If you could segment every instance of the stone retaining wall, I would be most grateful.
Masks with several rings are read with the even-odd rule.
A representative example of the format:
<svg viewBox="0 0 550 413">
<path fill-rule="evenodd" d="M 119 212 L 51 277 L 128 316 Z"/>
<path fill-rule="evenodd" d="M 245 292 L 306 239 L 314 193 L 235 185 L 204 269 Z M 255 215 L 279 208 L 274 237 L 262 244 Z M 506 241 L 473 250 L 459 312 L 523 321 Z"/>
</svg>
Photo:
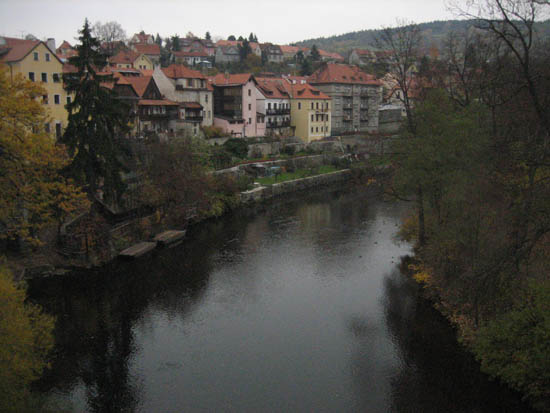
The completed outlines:
<svg viewBox="0 0 550 413">
<path fill-rule="evenodd" d="M 250 203 L 260 202 L 289 193 L 295 192 L 314 187 L 324 186 L 347 180 L 351 175 L 352 171 L 348 169 L 325 174 L 319 175 L 283 182 L 267 186 L 258 187 L 248 191 L 241 192 L 240 197 L 240 201 L 245 204 Z"/>
</svg>

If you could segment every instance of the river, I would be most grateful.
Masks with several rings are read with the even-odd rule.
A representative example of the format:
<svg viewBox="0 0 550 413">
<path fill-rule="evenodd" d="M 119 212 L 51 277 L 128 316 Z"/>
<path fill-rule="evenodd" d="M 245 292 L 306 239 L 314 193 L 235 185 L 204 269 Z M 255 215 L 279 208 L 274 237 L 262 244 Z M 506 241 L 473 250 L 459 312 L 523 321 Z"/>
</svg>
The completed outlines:
<svg viewBox="0 0 550 413">
<path fill-rule="evenodd" d="M 267 411 L 298 412 L 511 412 L 528 411 L 515 394 L 486 379 L 470 356 L 456 342 L 454 332 L 440 315 L 419 297 L 418 288 L 400 272 L 401 258 L 411 253 L 411 246 L 395 239 L 399 223 L 408 205 L 383 202 L 378 195 L 361 189 L 305 195 L 270 207 L 254 215 L 241 213 L 191 229 L 184 244 L 133 262 L 116 262 L 100 270 L 30 283 L 30 295 L 57 316 L 55 356 L 50 369 L 36 387 L 36 391 L 50 396 L 60 408 L 78 412 L 179 412 L 208 411 L 261 412 Z"/>
</svg>

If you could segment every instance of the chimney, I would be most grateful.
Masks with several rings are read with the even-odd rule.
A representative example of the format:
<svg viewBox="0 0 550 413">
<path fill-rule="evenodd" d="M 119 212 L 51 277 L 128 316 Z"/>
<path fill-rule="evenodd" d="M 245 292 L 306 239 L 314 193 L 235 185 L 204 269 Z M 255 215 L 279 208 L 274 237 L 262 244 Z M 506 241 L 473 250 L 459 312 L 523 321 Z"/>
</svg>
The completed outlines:
<svg viewBox="0 0 550 413">
<path fill-rule="evenodd" d="M 56 49 L 56 43 L 54 38 L 48 38 L 46 42 L 47 45 L 50 50 L 55 53 Z"/>
</svg>

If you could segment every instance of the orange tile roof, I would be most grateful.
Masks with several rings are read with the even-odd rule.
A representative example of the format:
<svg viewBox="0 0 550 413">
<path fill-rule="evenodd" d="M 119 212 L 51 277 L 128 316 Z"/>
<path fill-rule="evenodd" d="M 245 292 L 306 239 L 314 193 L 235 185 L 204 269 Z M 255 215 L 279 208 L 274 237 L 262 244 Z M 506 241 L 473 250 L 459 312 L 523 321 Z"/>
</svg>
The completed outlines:
<svg viewBox="0 0 550 413">
<path fill-rule="evenodd" d="M 14 38 L 4 37 L 3 38 L 5 41 L 5 45 L 0 45 L 0 61 L 5 62 L 15 62 L 20 60 L 27 56 L 33 49 L 41 43 L 39 40 L 26 40 Z"/>
<path fill-rule="evenodd" d="M 153 76 L 154 70 L 141 69 L 140 71 L 143 76 Z"/>
<path fill-rule="evenodd" d="M 362 71 L 356 66 L 334 63 L 328 63 L 319 69 L 310 76 L 309 81 L 314 84 L 325 83 L 340 83 L 357 84 L 374 85 L 378 86 L 382 83 L 374 77 L 376 76 L 368 74 Z"/>
<path fill-rule="evenodd" d="M 251 78 L 254 82 L 255 80 L 253 75 L 249 73 L 235 74 L 229 74 L 227 75 L 223 73 L 220 73 L 215 76 L 209 79 L 215 86 L 228 86 L 243 85 L 247 83 Z"/>
<path fill-rule="evenodd" d="M 314 99 L 331 100 L 331 97 L 330 97 L 309 84 L 291 84 L 287 82 L 287 90 L 289 90 L 291 95 L 293 99 Z"/>
<path fill-rule="evenodd" d="M 331 52 L 328 52 L 324 50 L 319 49 L 319 53 L 321 57 L 325 57 L 330 58 L 336 60 L 343 61 L 345 60 L 340 54 Z"/>
<path fill-rule="evenodd" d="M 288 54 L 294 53 L 292 54 L 294 54 L 301 50 L 302 50 L 302 48 L 295 46 L 285 45 L 281 45 L 280 47 L 283 53 Z"/>
<path fill-rule="evenodd" d="M 132 46 L 137 53 L 142 54 L 160 56 L 160 48 L 158 44 L 136 44 Z"/>
<path fill-rule="evenodd" d="M 277 99 L 287 99 L 290 97 L 288 91 L 287 91 L 283 82 L 287 82 L 280 78 L 262 78 L 258 77 L 256 79 L 258 83 L 258 89 L 266 98 Z"/>
<path fill-rule="evenodd" d="M 141 97 L 142 97 L 153 77 L 149 76 L 129 76 L 125 77 L 121 76 L 125 81 L 132 85 L 132 86 L 140 98 Z"/>
<path fill-rule="evenodd" d="M 183 65 L 173 64 L 169 66 L 161 69 L 167 77 L 172 78 L 170 79 L 188 78 L 207 79 L 201 72 L 194 70 L 190 69 Z"/>
<path fill-rule="evenodd" d="M 179 105 L 185 108 L 194 109 L 202 109 L 203 107 L 200 103 L 196 102 L 184 102 Z"/>
<path fill-rule="evenodd" d="M 139 53 L 132 51 L 120 51 L 119 53 L 109 59 L 110 64 L 111 63 L 120 64 L 133 64 L 134 62 L 140 55 Z"/>
</svg>

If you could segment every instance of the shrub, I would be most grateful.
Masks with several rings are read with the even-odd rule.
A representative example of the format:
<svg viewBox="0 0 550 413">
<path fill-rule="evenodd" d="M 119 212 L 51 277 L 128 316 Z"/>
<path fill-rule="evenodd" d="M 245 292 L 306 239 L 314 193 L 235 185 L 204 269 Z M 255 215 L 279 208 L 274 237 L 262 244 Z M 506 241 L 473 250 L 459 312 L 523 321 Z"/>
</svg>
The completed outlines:
<svg viewBox="0 0 550 413">
<path fill-rule="evenodd" d="M 223 146 L 227 152 L 240 159 L 246 159 L 248 155 L 248 142 L 243 139 L 235 138 L 231 138 L 225 142 Z"/>
</svg>

